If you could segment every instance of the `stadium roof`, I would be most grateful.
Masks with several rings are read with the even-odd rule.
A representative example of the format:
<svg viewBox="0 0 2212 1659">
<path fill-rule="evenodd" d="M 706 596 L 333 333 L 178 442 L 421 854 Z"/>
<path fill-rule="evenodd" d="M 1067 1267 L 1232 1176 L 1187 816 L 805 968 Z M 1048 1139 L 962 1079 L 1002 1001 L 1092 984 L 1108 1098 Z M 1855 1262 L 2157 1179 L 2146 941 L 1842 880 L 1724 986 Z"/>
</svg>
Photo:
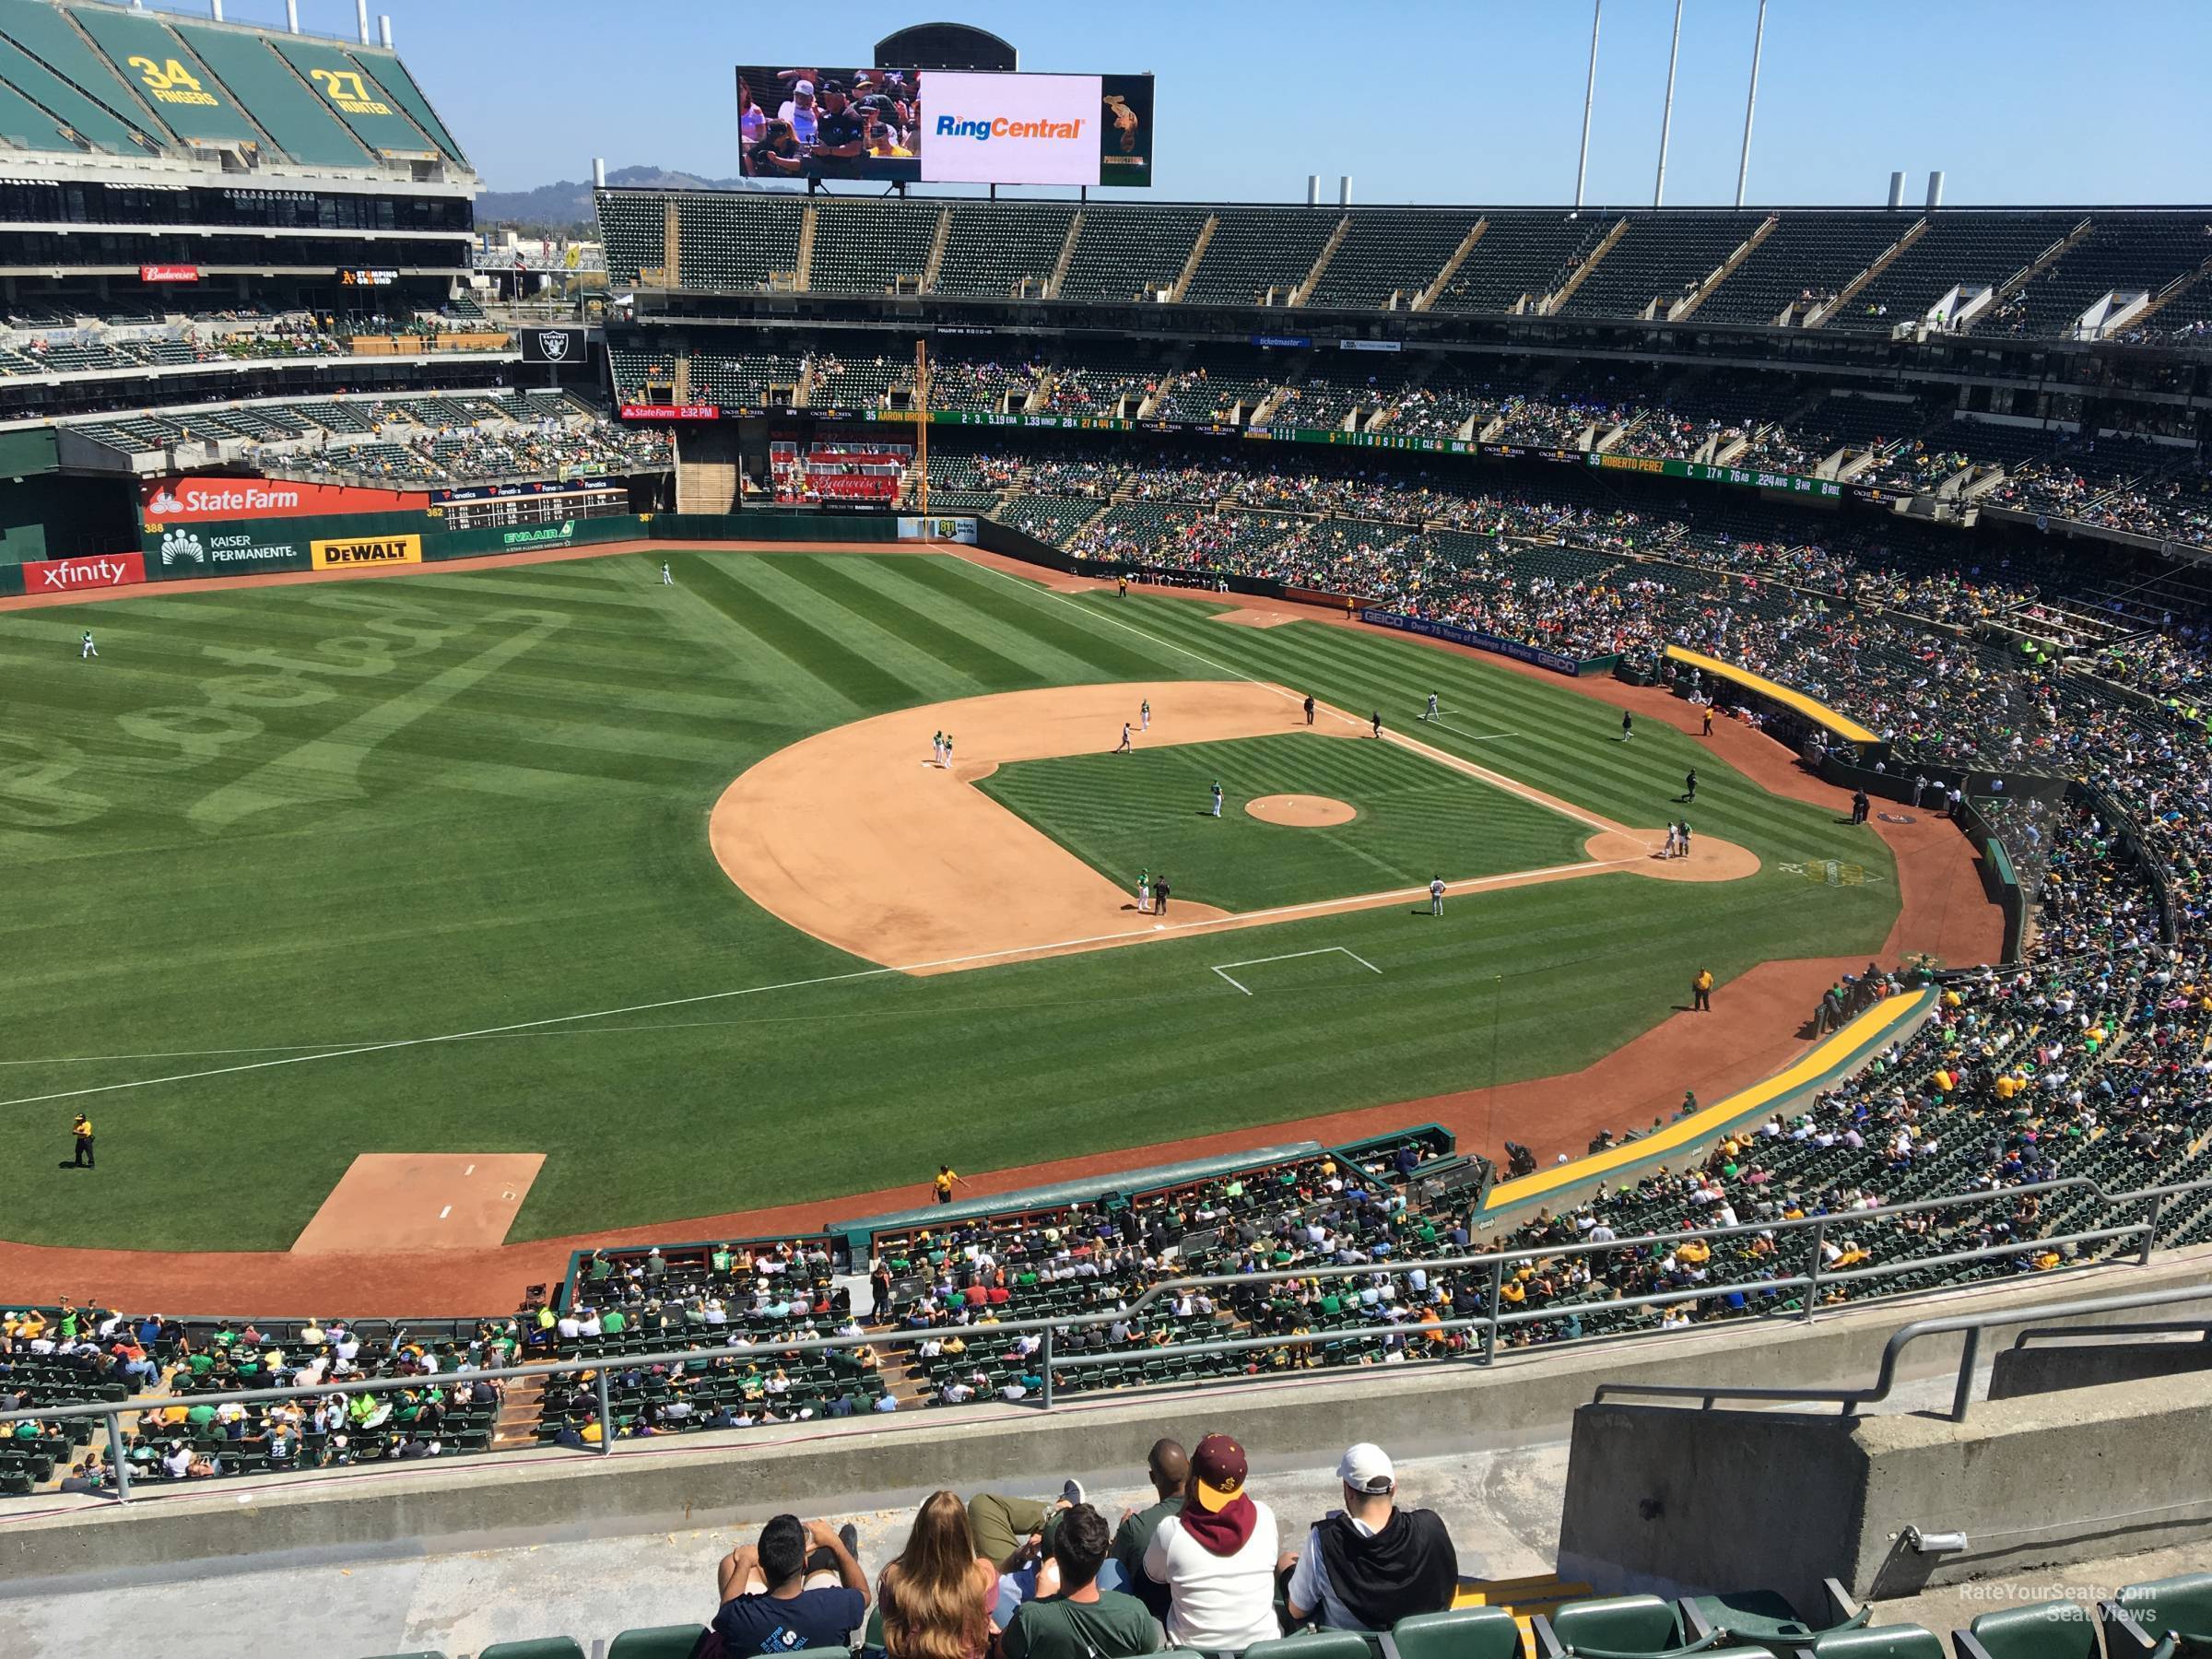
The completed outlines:
<svg viewBox="0 0 2212 1659">
<path fill-rule="evenodd" d="M 465 157 L 395 53 L 380 47 L 106 5 L 43 0 L 0 0 L 0 165 L 76 159 L 217 165 L 232 179 L 264 168 L 426 177 L 470 170 Z"/>
</svg>

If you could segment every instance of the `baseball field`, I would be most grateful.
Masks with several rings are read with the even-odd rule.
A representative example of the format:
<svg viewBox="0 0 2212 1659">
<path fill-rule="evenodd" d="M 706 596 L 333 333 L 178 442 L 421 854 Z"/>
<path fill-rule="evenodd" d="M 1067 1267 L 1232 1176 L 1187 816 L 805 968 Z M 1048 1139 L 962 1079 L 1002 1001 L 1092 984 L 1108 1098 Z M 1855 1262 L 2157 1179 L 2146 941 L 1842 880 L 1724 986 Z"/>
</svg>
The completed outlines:
<svg viewBox="0 0 2212 1659">
<path fill-rule="evenodd" d="M 411 1158 L 497 1159 L 486 1241 L 672 1221 L 917 1183 L 941 1160 L 975 1172 L 1277 1123 L 1579 1069 L 1668 1017 L 1700 966 L 1726 982 L 1767 959 L 1872 954 L 1899 912 L 1891 855 L 1873 830 L 1759 789 L 1694 738 L 1647 721 L 1624 743 L 1618 712 L 1547 680 L 1386 635 L 1171 597 L 1063 593 L 957 555 L 684 552 L 652 552 L 392 580 L 254 587 L 14 612 L 0 619 L 0 877 L 7 896 L 0 998 L 0 1232 L 19 1241 L 167 1250 L 287 1250 L 348 1182 L 357 1220 L 403 1204 Z M 76 1112 L 95 1122 L 98 1171 L 65 1169 Z M 1692 858 L 1655 860 L 1664 824 L 1690 818 Z M 1144 869 L 1171 883 L 1164 917 L 1135 908 Z"/>
</svg>

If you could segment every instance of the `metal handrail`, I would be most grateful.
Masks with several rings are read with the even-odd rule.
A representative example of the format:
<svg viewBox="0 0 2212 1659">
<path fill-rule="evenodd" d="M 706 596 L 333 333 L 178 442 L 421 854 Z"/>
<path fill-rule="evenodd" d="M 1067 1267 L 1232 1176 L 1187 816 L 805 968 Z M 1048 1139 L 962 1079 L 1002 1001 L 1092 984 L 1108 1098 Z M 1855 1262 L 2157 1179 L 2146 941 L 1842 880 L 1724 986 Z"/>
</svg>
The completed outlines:
<svg viewBox="0 0 2212 1659">
<path fill-rule="evenodd" d="M 2212 1285 L 2194 1285 L 2019 1308 L 1940 1317 L 1915 1322 L 1893 1332 L 1884 1348 L 1873 1384 L 1856 1390 L 1605 1382 L 1598 1386 L 1593 1403 L 1603 1403 L 1609 1394 L 1666 1399 L 1696 1398 L 1709 1410 L 1716 1400 L 1735 1399 L 1840 1405 L 1843 1417 L 1855 1416 L 1860 1406 L 1887 1401 L 1896 1383 L 1900 1356 L 1908 1346 L 1926 1336 L 1955 1332 L 1964 1333 L 1949 1418 L 1962 1422 L 1971 1407 L 1973 1381 L 1984 1331 L 2039 1320 L 2077 1317 L 2136 1308 L 2212 1300 Z"/>
<path fill-rule="evenodd" d="M 602 1455 L 612 1454 L 616 1435 L 609 1371 L 871 1347 L 902 1348 L 971 1332 L 996 1337 L 1040 1333 L 1038 1408 L 1053 1410 L 1056 1373 L 1136 1360 L 1300 1347 L 1457 1331 L 1481 1334 L 1476 1362 L 1487 1367 L 1495 1360 L 1499 1334 L 1523 1325 L 1568 1323 L 1614 1311 L 1705 1302 L 1737 1295 L 1767 1300 L 1802 1291 L 1799 1319 L 1812 1320 L 1822 1286 L 1864 1282 L 2051 1249 L 2141 1236 L 2137 1265 L 2147 1262 L 2169 1195 L 2212 1192 L 2212 1178 L 2114 1194 L 2078 1175 L 2031 1185 L 1912 1201 L 1830 1216 L 1435 1258 L 1374 1261 L 1184 1277 L 1157 1282 L 1123 1307 L 969 1325 L 883 1329 L 831 1337 L 764 1339 L 635 1353 L 615 1353 L 499 1368 L 464 1367 L 426 1376 L 347 1379 L 312 1385 L 147 1396 L 0 1411 L 0 1423 L 100 1418 L 106 1426 L 117 1501 L 129 1502 L 130 1479 L 122 1416 L 189 1406 L 248 1405 L 443 1387 L 461 1379 L 500 1381 L 593 1373 Z M 1385 1322 L 1093 1354 L 1056 1352 L 1063 1334 L 1134 1320 L 1180 1290 L 1413 1272 L 1453 1273 L 1488 1269 L 1484 1312 L 1433 1323 Z M 1804 1272 L 1628 1297 L 1509 1311 L 1501 1291 L 1510 1268 L 1524 1263 L 1785 1231 L 1807 1235 Z M 2088 1191 L 2109 1208 L 2149 1200 L 2150 1214 L 2138 1221 L 1849 1269 L 1828 1269 L 1821 1260 L 1827 1228 L 1940 1208 L 1959 1207 L 2055 1190 Z M 1609 1383 L 1599 1388 L 1670 1396 L 1824 1399 L 1852 1406 L 1887 1397 L 1895 1359 L 1887 1351 L 1878 1391 L 1794 1391 Z M 2195 1291 L 2145 1293 L 2140 1303 L 2120 1298 L 2115 1308 L 2212 1295 Z M 1990 1319 L 1994 1324 L 2065 1313 L 2071 1304 Z M 1969 1328 L 1931 1320 L 1907 1331 Z"/>
</svg>

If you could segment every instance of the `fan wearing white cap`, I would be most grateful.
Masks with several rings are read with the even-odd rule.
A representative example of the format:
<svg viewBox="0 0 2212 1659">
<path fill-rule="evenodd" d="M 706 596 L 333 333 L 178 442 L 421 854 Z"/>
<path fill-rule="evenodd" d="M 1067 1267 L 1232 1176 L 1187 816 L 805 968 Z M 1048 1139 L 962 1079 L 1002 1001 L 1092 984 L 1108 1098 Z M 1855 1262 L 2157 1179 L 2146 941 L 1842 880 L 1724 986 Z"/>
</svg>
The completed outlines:
<svg viewBox="0 0 2212 1659">
<path fill-rule="evenodd" d="M 1383 1631 L 1406 1616 L 1448 1610 L 1455 1594 L 1458 1573 L 1455 1549 L 1443 1521 L 1429 1510 L 1400 1510 L 1394 1505 L 1395 1470 L 1389 1457 L 1375 1444 L 1361 1441 L 1347 1448 L 1336 1467 L 1345 1505 L 1312 1526 L 1286 1591 L 1287 1606 L 1294 1624 L 1312 1619 L 1330 1629 Z"/>
<path fill-rule="evenodd" d="M 792 83 L 792 97 L 780 106 L 778 118 L 791 124 L 794 136 L 802 146 L 810 146 L 816 142 L 818 129 L 815 85 L 810 79 L 799 78 Z"/>
</svg>

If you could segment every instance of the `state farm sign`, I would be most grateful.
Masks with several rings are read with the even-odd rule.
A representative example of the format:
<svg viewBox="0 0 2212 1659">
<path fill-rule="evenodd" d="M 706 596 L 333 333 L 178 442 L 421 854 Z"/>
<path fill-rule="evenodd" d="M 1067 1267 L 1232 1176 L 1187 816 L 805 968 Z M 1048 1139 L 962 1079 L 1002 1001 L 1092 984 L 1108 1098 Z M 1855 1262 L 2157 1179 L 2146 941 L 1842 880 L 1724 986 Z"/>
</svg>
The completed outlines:
<svg viewBox="0 0 2212 1659">
<path fill-rule="evenodd" d="M 428 494 L 233 477 L 189 477 L 155 480 L 141 487 L 141 518 L 149 530 L 173 524 L 300 516 L 420 510 L 429 505 Z"/>
<path fill-rule="evenodd" d="M 618 413 L 624 420 L 669 420 L 673 421 L 714 420 L 720 418 L 720 408 L 717 405 L 694 403 L 679 405 L 623 404 Z"/>
<path fill-rule="evenodd" d="M 147 579 L 142 553 L 132 552 L 79 559 L 24 562 L 23 567 L 26 592 L 32 594 L 94 590 L 143 583 Z"/>
</svg>

